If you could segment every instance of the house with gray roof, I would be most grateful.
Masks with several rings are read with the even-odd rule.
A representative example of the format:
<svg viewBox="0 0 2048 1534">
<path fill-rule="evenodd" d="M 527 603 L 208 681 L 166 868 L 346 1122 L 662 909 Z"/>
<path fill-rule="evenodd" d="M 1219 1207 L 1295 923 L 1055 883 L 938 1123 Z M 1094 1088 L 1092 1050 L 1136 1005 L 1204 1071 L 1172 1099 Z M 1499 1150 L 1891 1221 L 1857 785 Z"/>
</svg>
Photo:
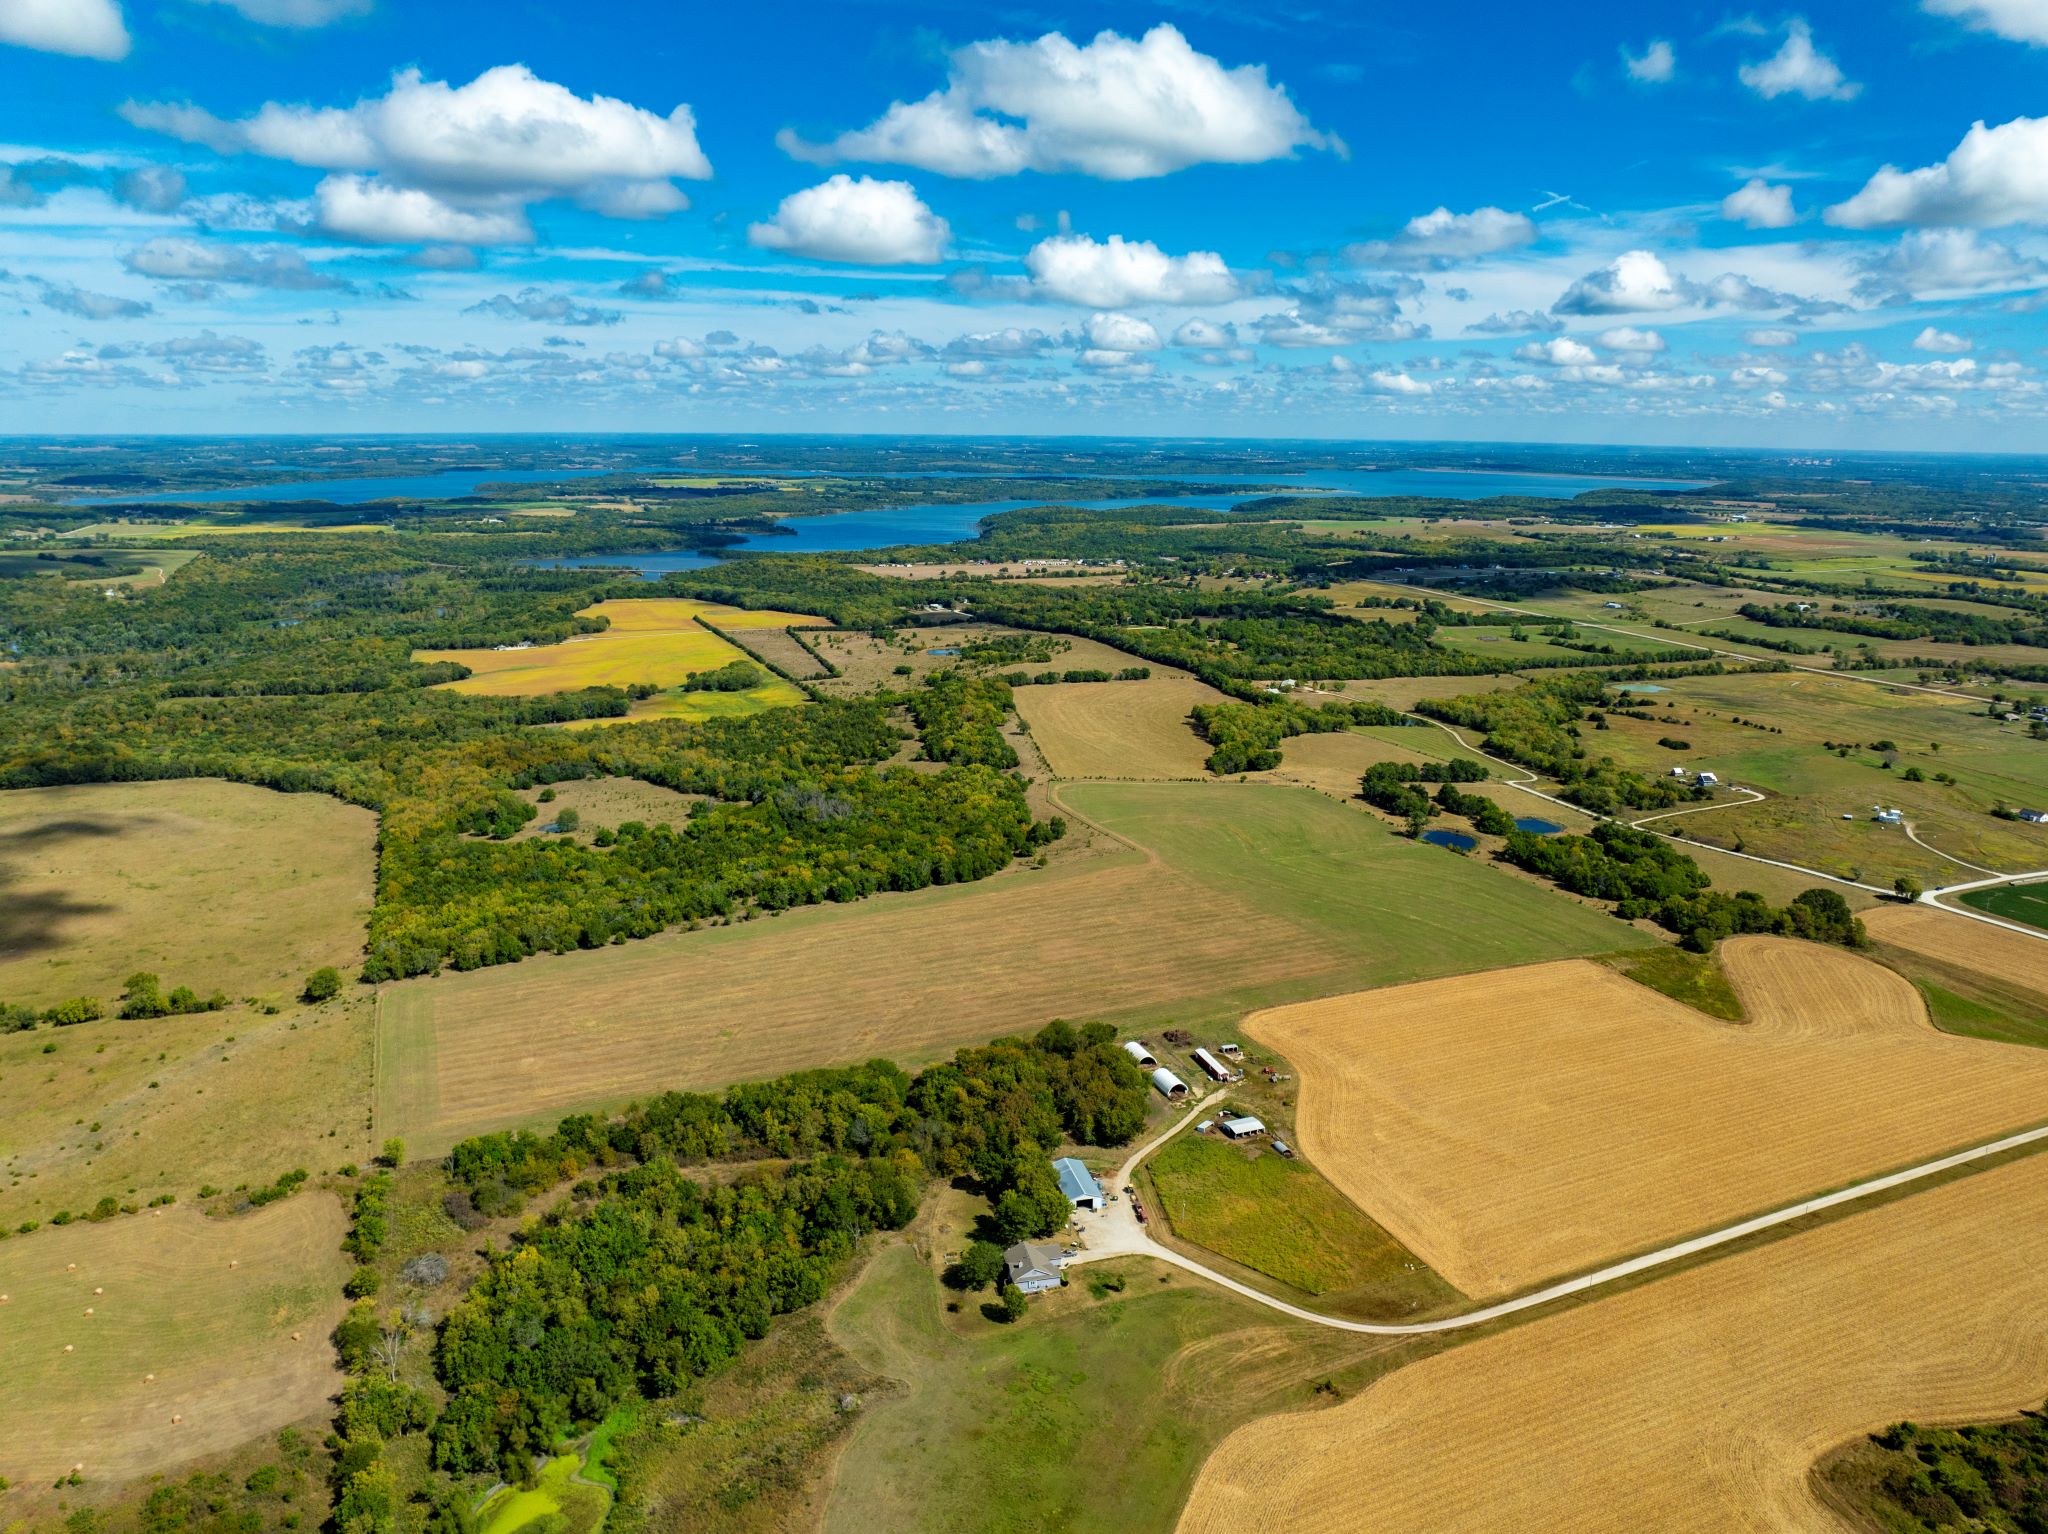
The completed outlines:
<svg viewBox="0 0 2048 1534">
<path fill-rule="evenodd" d="M 1066 1256 L 1060 1247 L 1044 1243 L 1024 1242 L 1008 1248 L 1004 1254 L 1008 1282 L 1028 1295 L 1059 1287 Z"/>
</svg>

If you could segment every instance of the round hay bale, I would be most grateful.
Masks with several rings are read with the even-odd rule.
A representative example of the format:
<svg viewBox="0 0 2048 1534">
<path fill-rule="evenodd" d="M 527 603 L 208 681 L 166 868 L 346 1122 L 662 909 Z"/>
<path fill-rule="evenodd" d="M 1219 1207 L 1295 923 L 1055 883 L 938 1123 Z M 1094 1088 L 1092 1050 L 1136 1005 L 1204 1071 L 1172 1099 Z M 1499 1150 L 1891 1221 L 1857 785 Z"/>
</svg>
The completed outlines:
<svg viewBox="0 0 2048 1534">
<path fill-rule="evenodd" d="M 73 1345 L 67 1343 L 63 1348 L 64 1354 L 69 1354 L 73 1352 Z"/>
<path fill-rule="evenodd" d="M 171 1420 L 174 1426 L 182 1423 L 183 1419 L 181 1414 L 174 1414 Z"/>
<path fill-rule="evenodd" d="M 231 1260 L 228 1265 L 231 1270 L 238 1268 L 238 1260 Z"/>
<path fill-rule="evenodd" d="M 153 1384 L 157 1377 L 152 1373 L 144 1375 L 144 1384 Z"/>
<path fill-rule="evenodd" d="M 87 1317 L 93 1316 L 95 1310 L 91 1307 L 86 1307 L 83 1314 Z"/>
<path fill-rule="evenodd" d="M 302 1340 L 302 1333 L 295 1331 L 290 1334 L 292 1341 L 297 1342 Z"/>
<path fill-rule="evenodd" d="M 97 1296 L 103 1295 L 104 1291 L 102 1287 L 95 1287 L 93 1291 L 94 1295 Z"/>
<path fill-rule="evenodd" d="M 75 1271 L 77 1267 L 76 1262 L 68 1263 L 66 1271 Z"/>
</svg>

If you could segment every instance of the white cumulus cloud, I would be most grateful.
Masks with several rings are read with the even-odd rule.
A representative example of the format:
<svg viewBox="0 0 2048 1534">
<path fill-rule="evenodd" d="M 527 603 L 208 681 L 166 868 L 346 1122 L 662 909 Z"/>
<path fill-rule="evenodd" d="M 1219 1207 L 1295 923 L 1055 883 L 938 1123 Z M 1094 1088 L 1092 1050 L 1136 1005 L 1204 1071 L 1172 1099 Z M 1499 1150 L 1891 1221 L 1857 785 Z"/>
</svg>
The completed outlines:
<svg viewBox="0 0 2048 1534">
<path fill-rule="evenodd" d="M 1114 181 L 1154 177 L 1202 163 L 1251 164 L 1287 157 L 1302 148 L 1342 149 L 1340 142 L 1314 128 L 1260 64 L 1229 67 L 1195 50 L 1175 27 L 1162 23 L 1135 40 L 1106 29 L 1085 45 L 1052 31 L 1030 42 L 997 39 L 969 44 L 950 55 L 947 86 L 915 102 L 896 101 L 872 124 L 816 146 L 786 129 L 777 139 L 788 154 L 818 163 L 847 160 L 909 165 L 951 176 L 985 178 L 1031 171 L 1078 172 Z"/>
<path fill-rule="evenodd" d="M 1624 69 L 1631 80 L 1645 84 L 1667 84 L 1675 75 L 1675 51 L 1669 40 L 1653 39 L 1639 55 L 1632 52 L 1625 46 L 1620 50 Z"/>
<path fill-rule="evenodd" d="M 134 125 L 228 153 L 250 153 L 326 170 L 377 174 L 396 187 L 424 192 L 452 207 L 502 217 L 506 202 L 570 196 L 599 211 L 638 218 L 688 206 L 674 179 L 707 179 L 712 170 L 697 141 L 692 110 L 683 104 L 664 116 L 607 96 L 582 97 L 515 64 L 492 68 L 459 88 L 409 69 L 395 75 L 389 93 L 337 109 L 269 102 L 245 120 L 225 121 L 190 103 L 126 102 L 120 113 Z"/>
<path fill-rule="evenodd" d="M 1606 266 L 1575 281 L 1553 307 L 1555 313 L 1593 315 L 1659 312 L 1685 307 L 1690 298 L 1682 283 L 1653 251 L 1635 250 L 1623 253 Z"/>
<path fill-rule="evenodd" d="M 1944 162 L 1908 171 L 1884 165 L 1855 196 L 1826 210 L 1827 222 L 1849 228 L 1893 227 L 1910 224 L 1938 224 L 1989 227 L 2048 219 L 2048 118 L 2021 118 L 1993 127 L 1977 121 Z"/>
<path fill-rule="evenodd" d="M 1526 215 L 1489 206 L 1457 214 L 1441 205 L 1434 211 L 1411 219 L 1393 239 L 1353 245 L 1345 249 L 1343 257 L 1353 265 L 1440 269 L 1464 260 L 1474 259 L 1527 245 L 1537 238 L 1536 226 Z"/>
<path fill-rule="evenodd" d="M 1952 354 L 1967 353 L 1973 349 L 1973 343 L 1971 339 L 1951 331 L 1941 330 L 1929 324 L 1918 334 L 1912 343 L 1914 349 L 1926 352 Z"/>
<path fill-rule="evenodd" d="M 826 260 L 875 265 L 930 265 L 943 259 L 950 237 L 949 225 L 922 202 L 909 183 L 835 174 L 820 184 L 784 197 L 773 220 L 751 225 L 747 236 L 753 245 Z"/>
<path fill-rule="evenodd" d="M 1724 218 L 1743 223 L 1753 229 L 1773 229 L 1787 227 L 1797 222 L 1790 186 L 1772 186 L 1758 176 L 1723 199 L 1721 211 Z"/>
<path fill-rule="evenodd" d="M 1620 326 L 1603 331 L 1598 338 L 1599 344 L 1612 351 L 1645 356 L 1666 351 L 1667 344 L 1663 336 L 1656 331 L 1630 326 Z"/>
<path fill-rule="evenodd" d="M 1241 295 L 1242 285 L 1216 253 L 1198 251 L 1171 257 L 1150 241 L 1128 240 L 1114 234 L 1101 243 L 1086 235 L 1061 235 L 1042 241 L 1027 253 L 1025 262 L 1039 297 L 1107 310 L 1147 303 L 1194 305 L 1221 302 Z"/>
<path fill-rule="evenodd" d="M 314 193 L 318 228 L 333 235 L 373 243 L 472 244 L 509 244 L 530 242 L 534 235 L 522 209 L 516 204 L 490 211 L 454 207 L 422 190 L 391 185 L 376 178 L 356 175 L 335 175 L 324 178 Z"/>
<path fill-rule="evenodd" d="M 1581 367 L 1595 365 L 1599 358 L 1590 346 L 1571 338 L 1559 337 L 1545 342 L 1529 342 L 1517 348 L 1514 355 L 1523 361 L 1558 367 Z"/>
<path fill-rule="evenodd" d="M 1834 59 L 1815 48 L 1811 27 L 1803 18 L 1795 18 L 1787 24 L 1785 39 L 1777 53 L 1765 60 L 1744 63 L 1738 73 L 1743 84 L 1768 100 L 1792 93 L 1809 100 L 1849 101 L 1861 93 L 1861 84 L 1847 80 Z"/>
<path fill-rule="evenodd" d="M 132 43 L 116 0 L 0 0 L 0 42 L 47 52 L 113 61 L 126 57 Z"/>
<path fill-rule="evenodd" d="M 2009 40 L 2048 46 L 2048 0 L 1923 0 L 1923 7 L 1930 13 L 1957 18 L 1974 29 L 1991 32 Z"/>
<path fill-rule="evenodd" d="M 1090 316 L 1084 326 L 1088 347 L 1103 351 L 1133 353 L 1159 350 L 1162 343 L 1156 328 L 1147 320 L 1119 312 L 1100 312 Z"/>
</svg>

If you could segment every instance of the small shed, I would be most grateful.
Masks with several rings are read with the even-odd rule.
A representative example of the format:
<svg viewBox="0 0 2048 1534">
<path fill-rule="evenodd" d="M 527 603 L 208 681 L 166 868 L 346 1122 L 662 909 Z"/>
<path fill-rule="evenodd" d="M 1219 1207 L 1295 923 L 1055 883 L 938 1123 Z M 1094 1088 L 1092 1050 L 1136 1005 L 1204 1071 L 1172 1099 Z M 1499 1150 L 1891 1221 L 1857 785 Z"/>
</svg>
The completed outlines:
<svg viewBox="0 0 2048 1534">
<path fill-rule="evenodd" d="M 2018 812 L 2020 821 L 2032 823 L 2041 823 L 2048 822 L 2048 811 L 2033 809 L 2023 809 Z"/>
<path fill-rule="evenodd" d="M 1233 1079 L 1230 1069 L 1206 1048 L 1197 1048 L 1193 1053 L 1193 1057 L 1202 1070 L 1214 1080 L 1220 1082 L 1227 1082 Z"/>
<path fill-rule="evenodd" d="M 1061 1272 L 1066 1259 L 1062 1248 L 1048 1244 L 1023 1242 L 1009 1248 L 1003 1253 L 1008 1280 L 1027 1295 L 1058 1287 L 1061 1282 Z"/>
<path fill-rule="evenodd" d="M 1053 1160 L 1052 1165 L 1062 1191 L 1074 1207 L 1098 1210 L 1104 1206 L 1105 1201 L 1102 1189 L 1088 1168 L 1078 1159 L 1069 1157 Z"/>
<path fill-rule="evenodd" d="M 1696 774 L 1695 783 L 1701 787 L 1712 787 L 1718 785 L 1719 781 L 1717 774 L 1710 771 L 1701 771 Z"/>
<path fill-rule="evenodd" d="M 1123 1044 L 1124 1051 L 1141 1067 L 1150 1068 L 1157 1066 L 1157 1059 L 1142 1041 L 1130 1040 Z"/>
<path fill-rule="evenodd" d="M 1229 1059 L 1235 1060 L 1243 1055 L 1242 1046 L 1234 1043 L 1223 1043 L 1218 1046 L 1217 1053 Z"/>
<path fill-rule="evenodd" d="M 1265 1133 L 1265 1126 L 1257 1117 L 1243 1116 L 1222 1120 L 1219 1127 L 1226 1137 L 1233 1140 L 1249 1138 Z"/>
<path fill-rule="evenodd" d="M 1189 1094 L 1189 1087 L 1168 1069 L 1161 1067 L 1152 1071 L 1150 1079 L 1155 1088 L 1170 1101 L 1184 1100 Z"/>
</svg>

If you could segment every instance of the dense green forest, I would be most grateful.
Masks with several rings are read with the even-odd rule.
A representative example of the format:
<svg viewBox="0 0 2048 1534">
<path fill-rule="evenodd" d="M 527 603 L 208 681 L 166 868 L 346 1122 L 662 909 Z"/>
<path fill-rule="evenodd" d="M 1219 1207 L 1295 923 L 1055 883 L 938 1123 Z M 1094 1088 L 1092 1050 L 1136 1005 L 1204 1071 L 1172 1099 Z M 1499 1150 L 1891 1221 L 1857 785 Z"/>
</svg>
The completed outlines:
<svg viewBox="0 0 2048 1534">
<path fill-rule="evenodd" d="M 547 1135 L 507 1131 L 459 1143 L 445 1163 L 465 1216 L 516 1211 L 532 1197 L 556 1200 L 497 1254 L 439 1327 L 432 1344 L 432 1388 L 402 1382 L 393 1361 L 404 1343 L 371 1300 L 361 1301 L 336 1334 L 348 1372 L 333 1468 L 337 1527 L 357 1534 L 455 1521 L 478 1477 L 523 1478 L 533 1459 L 628 1401 L 669 1397 L 727 1362 L 782 1315 L 823 1298 L 865 1236 L 908 1224 L 933 1178 L 962 1179 L 990 1201 L 989 1230 L 1001 1242 L 1050 1235 L 1072 1214 L 1048 1161 L 1063 1143 L 1120 1145 L 1144 1125 L 1147 1085 L 1108 1025 L 1053 1023 L 1036 1034 L 963 1050 L 913 1077 L 885 1060 L 733 1087 L 719 1094 L 666 1094 L 615 1116 L 573 1115 Z M 359 1192 L 350 1249 L 367 1264 L 382 1250 L 387 1215 L 380 1179 Z M 411 1437 L 431 1445 L 431 1470 L 393 1442 Z"/>
</svg>

